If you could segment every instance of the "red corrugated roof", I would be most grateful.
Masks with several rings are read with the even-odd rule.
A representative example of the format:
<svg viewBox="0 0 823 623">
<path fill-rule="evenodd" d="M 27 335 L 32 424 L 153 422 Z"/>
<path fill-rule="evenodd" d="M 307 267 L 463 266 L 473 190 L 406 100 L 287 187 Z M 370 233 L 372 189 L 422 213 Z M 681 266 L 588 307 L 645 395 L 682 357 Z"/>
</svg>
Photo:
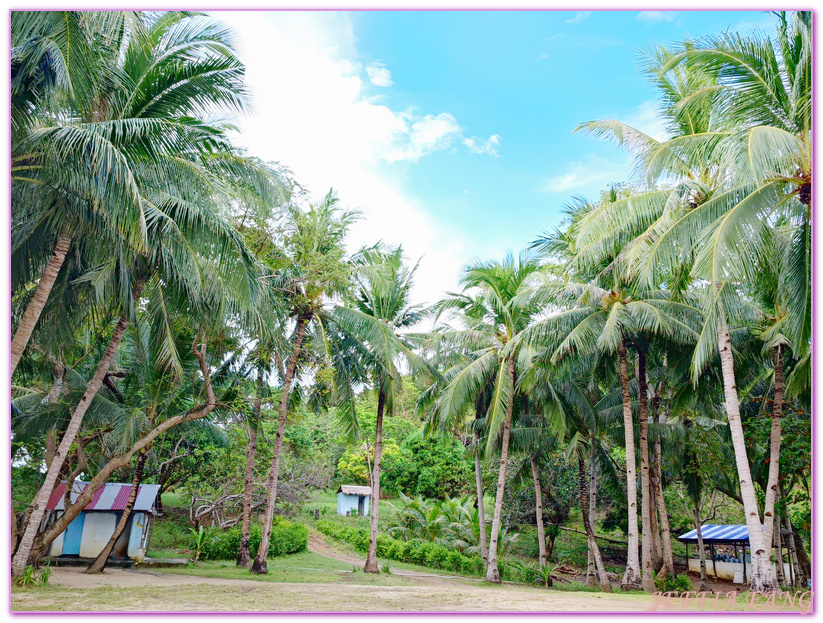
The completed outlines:
<svg viewBox="0 0 823 623">
<path fill-rule="evenodd" d="M 94 494 L 90 502 L 84 510 L 97 511 L 121 511 L 125 509 L 132 485 L 127 483 L 107 483 Z M 156 498 L 159 492 L 159 485 L 140 485 L 134 507 L 134 511 L 145 511 L 153 509 Z M 60 482 L 51 495 L 47 504 L 47 510 L 63 510 L 63 498 L 65 490 L 65 482 Z M 89 484 L 75 482 L 72 497 L 73 502 Z"/>
<path fill-rule="evenodd" d="M 59 506 L 61 510 L 63 507 L 63 499 L 66 488 L 65 482 L 60 482 L 52 493 L 47 504 L 46 510 L 53 510 Z M 87 483 L 79 483 L 75 482 L 73 488 L 75 493 L 72 497 L 72 501 L 88 486 Z"/>
<path fill-rule="evenodd" d="M 120 489 L 115 498 L 110 508 L 113 510 L 124 510 L 126 506 L 131 490 L 131 485 L 122 485 Z"/>
<path fill-rule="evenodd" d="M 96 508 L 96 506 L 101 497 L 108 487 L 108 485 L 104 485 L 104 486 L 97 490 L 94 494 L 90 503 L 87 505 L 86 510 L 101 510 L 101 508 Z"/>
</svg>

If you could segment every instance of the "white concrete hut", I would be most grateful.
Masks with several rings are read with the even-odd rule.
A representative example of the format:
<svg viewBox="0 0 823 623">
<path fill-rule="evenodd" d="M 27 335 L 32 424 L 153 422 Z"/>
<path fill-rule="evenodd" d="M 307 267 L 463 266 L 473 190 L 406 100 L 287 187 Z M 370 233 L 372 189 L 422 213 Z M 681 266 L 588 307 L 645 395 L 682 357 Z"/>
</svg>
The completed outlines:
<svg viewBox="0 0 823 623">
<path fill-rule="evenodd" d="M 364 516 L 370 513 L 369 507 L 371 494 L 371 488 L 367 486 L 345 485 L 341 485 L 337 493 L 337 514 L 345 516 L 355 515 Z"/>
</svg>

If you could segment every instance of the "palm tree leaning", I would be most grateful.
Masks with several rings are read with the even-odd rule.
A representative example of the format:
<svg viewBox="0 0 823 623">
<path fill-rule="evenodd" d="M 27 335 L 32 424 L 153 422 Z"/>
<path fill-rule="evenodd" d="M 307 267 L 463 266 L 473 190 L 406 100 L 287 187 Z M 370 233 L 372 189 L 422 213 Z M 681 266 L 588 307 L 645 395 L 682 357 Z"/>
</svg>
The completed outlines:
<svg viewBox="0 0 823 623">
<path fill-rule="evenodd" d="M 226 127 L 205 121 L 216 112 L 244 111 L 243 66 L 229 45 L 226 30 L 210 17 L 172 11 L 153 16 L 131 12 L 20 12 L 15 14 L 17 49 L 14 97 L 35 102 L 25 115 L 18 110 L 12 164 L 13 194 L 28 201 L 22 218 L 14 227 L 13 256 L 31 278 L 43 271 L 30 299 L 26 298 L 12 343 L 12 372 L 25 349 L 73 241 L 108 248 L 124 243 L 145 254 L 147 228 L 156 207 L 162 211 L 168 199 L 210 203 L 214 194 L 226 194 L 225 173 L 245 167 L 243 161 L 234 157 L 225 135 Z M 46 91 L 39 85 L 52 70 L 58 75 L 57 88 Z M 201 170 L 205 163 L 222 171 L 217 177 Z M 56 66 L 44 73 L 45 58 Z M 65 55 L 54 53 L 65 45 Z"/>
<path fill-rule="evenodd" d="M 294 319 L 294 327 L 289 341 L 291 350 L 284 368 L 278 408 L 278 424 L 272 458 L 267 481 L 267 499 L 260 547 L 249 571 L 256 574 L 266 574 L 271 532 L 277 495 L 283 439 L 288 412 L 290 394 L 309 327 L 319 321 L 328 297 L 344 291 L 348 283 L 350 269 L 344 261 L 344 242 L 347 229 L 357 216 L 355 212 L 341 210 L 333 193 L 329 191 L 323 200 L 304 213 L 298 206 L 289 206 L 287 232 L 282 242 L 284 255 L 289 264 L 271 275 L 272 286 L 280 292 L 289 317 Z"/>
<path fill-rule="evenodd" d="M 226 42 L 226 34 L 213 20 L 174 12 L 155 17 L 146 26 L 146 32 L 121 28 L 116 31 L 119 43 L 108 49 L 100 71 L 115 78 L 97 83 L 92 97 L 81 102 L 86 105 L 106 103 L 104 113 L 81 107 L 72 114 L 63 113 L 27 132 L 19 144 L 27 159 L 15 165 L 31 170 L 24 182 L 51 187 L 77 198 L 65 204 L 45 203 L 26 215 L 32 226 L 21 231 L 36 231 L 39 222 L 75 222 L 83 217 L 118 235 L 103 237 L 100 246 L 92 246 L 88 272 L 79 282 L 94 282 L 98 301 L 117 299 L 122 311 L 97 370 L 72 417 L 56 454 L 65 457 L 93 397 L 98 392 L 143 289 L 159 268 L 171 290 L 192 301 L 206 291 L 213 295 L 223 286 L 236 292 L 246 286 L 246 299 L 254 290 L 251 258 L 229 222 L 220 214 L 221 203 L 232 193 L 235 179 L 247 177 L 248 165 L 233 153 L 222 128 L 195 121 L 201 116 L 224 108 L 237 109 L 243 102 L 242 67 Z M 13 573 L 19 574 L 29 557 L 34 534 L 57 476 L 60 461 L 50 469 L 33 505 L 35 522 L 28 524 L 13 562 Z M 133 209 L 106 210 L 107 202 L 115 201 Z M 22 236 L 21 249 L 36 239 Z M 83 120 L 69 125 L 60 122 L 66 118 Z M 114 196 L 100 194 L 101 189 L 113 192 Z M 65 212 L 48 211 L 56 205 Z M 163 304 L 153 311 L 163 314 Z M 164 352 L 173 361 L 173 351 Z"/>
</svg>

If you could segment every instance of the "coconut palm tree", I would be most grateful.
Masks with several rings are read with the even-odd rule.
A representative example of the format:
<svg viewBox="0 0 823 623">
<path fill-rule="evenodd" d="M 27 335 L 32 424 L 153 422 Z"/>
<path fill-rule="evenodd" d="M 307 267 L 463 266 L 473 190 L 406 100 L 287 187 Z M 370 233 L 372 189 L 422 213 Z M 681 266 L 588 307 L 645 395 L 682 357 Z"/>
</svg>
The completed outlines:
<svg viewBox="0 0 823 623">
<path fill-rule="evenodd" d="M 509 459 L 509 442 L 519 380 L 531 366 L 531 347 L 516 340 L 517 336 L 528 327 L 544 308 L 544 302 L 532 296 L 532 280 L 536 278 L 539 267 L 535 259 L 523 254 L 517 261 L 511 254 L 502 260 L 480 263 L 468 268 L 460 280 L 465 289 L 477 291 L 483 302 L 467 319 L 467 329 L 444 332 L 448 339 L 460 342 L 471 354 L 471 362 L 459 371 L 449 382 L 437 402 L 436 407 L 441 422 L 454 421 L 467 407 L 472 406 L 491 381 L 492 389 L 485 418 L 487 456 L 498 444 L 500 448 L 500 463 L 489 547 L 489 558 L 486 579 L 499 584 L 498 555 L 503 499 Z M 464 303 L 458 299 L 457 307 Z"/>
<path fill-rule="evenodd" d="M 43 55 L 53 62 L 60 46 L 44 42 L 73 40 L 79 46 L 70 56 L 89 48 L 89 60 L 81 67 L 94 78 L 78 79 L 70 70 L 73 65 L 55 61 L 64 74 L 59 81 L 72 87 L 65 98 L 43 98 L 45 108 L 33 108 L 36 123 L 21 123 L 13 149 L 12 173 L 15 199 L 30 201 L 14 226 L 13 261 L 26 268 L 19 273 L 31 279 L 44 270 L 31 295 L 20 299 L 21 314 L 12 343 L 12 371 L 17 365 L 73 243 L 77 246 L 126 244 L 145 254 L 147 228 L 170 199 L 192 205 L 213 203 L 215 195 L 225 195 L 237 180 L 257 185 L 267 174 L 233 152 L 226 136 L 227 127 L 204 121 L 217 113 L 244 110 L 243 67 L 228 43 L 226 29 L 210 18 L 190 13 L 172 12 L 154 15 L 114 12 L 101 15 L 65 12 L 62 21 L 77 28 L 61 26 L 59 16 L 32 17 L 25 12 L 17 17 L 21 81 L 32 72 L 30 65 Z"/>
<path fill-rule="evenodd" d="M 739 411 L 739 404 L 728 327 L 731 299 L 739 295 L 735 283 L 752 279 L 763 229 L 783 215 L 793 223 L 791 254 L 792 305 L 795 310 L 790 325 L 804 365 L 796 366 L 791 386 L 807 387 L 808 370 L 803 354 L 809 343 L 809 254 L 808 203 L 810 199 L 809 155 L 810 125 L 810 14 L 798 11 L 790 21 L 785 13 L 778 14 L 777 44 L 760 35 L 744 38 L 733 34 L 691 42 L 656 66 L 658 75 L 670 75 L 684 68 L 710 78 L 711 83 L 699 88 L 689 88 L 673 109 L 677 118 L 697 121 L 704 131 L 682 139 L 675 138 L 656 148 L 641 147 L 646 175 L 654 180 L 663 175 L 688 176 L 695 162 L 705 162 L 702 171 L 715 171 L 715 183 L 698 190 L 682 208 L 638 238 L 637 257 L 643 256 L 640 274 L 648 283 L 655 280 L 661 268 L 669 270 L 680 263 L 694 277 L 712 282 L 719 291 L 710 301 L 712 326 L 707 330 L 720 353 L 726 379 L 727 403 L 749 532 L 755 534 L 752 586 L 768 591 L 775 585 L 767 559 L 768 545 L 759 542 L 761 534 Z M 705 343 L 695 351 L 695 376 L 711 355 Z"/>
<path fill-rule="evenodd" d="M 292 384 L 296 377 L 298 362 L 303 352 L 308 328 L 319 320 L 330 297 L 344 290 L 348 283 L 349 267 L 344 261 L 344 239 L 349 226 L 358 217 L 355 211 L 341 210 L 331 189 L 323 200 L 304 213 L 298 206 L 289 206 L 285 238 L 282 243 L 284 255 L 290 264 L 272 274 L 272 286 L 280 292 L 288 317 L 294 319 L 294 327 L 289 340 L 290 350 L 283 372 L 278 409 L 278 425 L 267 484 L 267 501 L 264 515 L 261 545 L 250 569 L 251 573 L 266 574 L 269 543 L 277 495 L 283 439 Z"/>
<path fill-rule="evenodd" d="M 347 305 L 334 309 L 333 322 L 346 336 L 364 346 L 362 364 L 378 397 L 372 475 L 372 503 L 370 509 L 370 542 L 364 569 L 367 573 L 379 573 L 376 553 L 379 510 L 382 445 L 382 431 L 384 414 L 393 415 L 396 396 L 402 388 L 402 380 L 397 366 L 399 358 L 403 358 L 414 368 L 421 369 L 423 363 L 398 335 L 399 331 L 409 329 L 424 317 L 421 306 L 409 304 L 416 266 L 409 268 L 404 265 L 402 248 L 386 249 L 379 246 L 362 250 L 351 259 L 355 271 L 353 292 L 347 298 Z"/>
<path fill-rule="evenodd" d="M 642 578 L 645 590 L 654 590 L 649 550 L 644 557 L 648 567 L 642 575 L 637 554 L 638 550 L 635 449 L 629 369 L 629 348 L 637 345 L 638 336 L 660 334 L 679 342 L 692 341 L 698 336 L 692 327 L 699 312 L 691 306 L 671 300 L 668 291 L 646 292 L 636 289 L 617 275 L 603 275 L 599 281 L 606 280 L 607 289 L 599 286 L 595 280 L 587 284 L 564 284 L 559 288 L 552 283 L 551 288 L 562 311 L 535 323 L 524 332 L 522 338 L 543 346 L 551 352 L 551 363 L 557 363 L 573 352 L 578 356 L 593 353 L 617 355 L 617 359 L 623 407 L 623 420 L 626 446 L 627 490 L 629 513 L 629 551 L 623 586 L 639 585 Z M 647 475 L 649 467 L 647 417 L 646 410 L 646 424 L 640 436 L 641 445 L 645 441 L 642 465 Z M 644 516 L 647 521 L 651 512 L 647 507 L 650 496 L 648 489 L 648 478 L 644 478 Z"/>
<path fill-rule="evenodd" d="M 119 355 L 118 368 L 125 371 L 122 380 L 114 381 L 107 387 L 120 407 L 113 412 L 112 431 L 105 436 L 112 456 L 122 455 L 137 441 L 160 423 L 190 409 L 192 405 L 192 396 L 198 385 L 199 367 L 195 358 L 186 358 L 183 377 L 171 373 L 168 365 L 158 351 L 159 344 L 152 336 L 154 327 L 142 319 L 134 324 Z M 116 542 L 128 524 L 151 446 L 147 445 L 138 451 L 130 492 L 126 506 L 107 544 L 87 569 L 87 573 L 98 573 L 103 571 Z M 174 319 L 177 327 L 173 337 L 181 351 L 192 341 L 191 328 L 178 313 Z M 221 403 L 226 400 L 232 388 L 232 380 L 224 372 L 213 379 L 221 384 Z M 209 420 L 205 418 L 178 425 L 171 433 L 179 435 L 194 426 L 208 426 Z M 218 438 L 224 433 L 215 426 L 211 431 Z M 225 410 L 219 408 L 208 415 L 212 417 Z"/>
</svg>

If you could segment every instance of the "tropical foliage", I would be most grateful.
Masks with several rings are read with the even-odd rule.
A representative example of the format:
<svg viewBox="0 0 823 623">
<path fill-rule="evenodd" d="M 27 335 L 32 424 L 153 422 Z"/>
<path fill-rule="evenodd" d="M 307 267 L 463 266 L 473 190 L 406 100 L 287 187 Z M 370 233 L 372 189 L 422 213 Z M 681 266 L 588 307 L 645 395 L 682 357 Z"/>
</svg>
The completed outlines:
<svg viewBox="0 0 823 623">
<path fill-rule="evenodd" d="M 370 517 L 316 521 L 320 531 L 367 554 L 365 571 L 379 573 L 378 556 L 501 581 L 504 576 L 550 586 L 560 573 L 554 544 L 562 529 L 585 536 L 585 583 L 602 591 L 688 587 L 675 567 L 676 534 L 712 520 L 747 524 L 751 543 L 751 589 L 763 591 L 790 583 L 772 558 L 790 563 L 795 583 L 810 577 L 811 227 L 811 15 L 807 12 L 775 13 L 776 36 L 726 34 L 644 50 L 640 67 L 658 91 L 665 137 L 656 139 L 614 118 L 583 122 L 578 130 L 614 142 L 632 157 L 635 174 L 590 199 L 570 199 L 560 228 L 536 235 L 530 249 L 468 264 L 458 286 L 429 308 L 415 303 L 416 263 L 383 242 L 352 250 L 348 233 L 360 216 L 330 189 L 319 201 L 305 192 L 282 164 L 262 162 L 233 146 L 229 119 L 248 110 L 243 66 L 219 20 L 196 12 L 14 11 L 11 18 L 12 521 L 12 572 L 17 582 L 30 583 L 46 551 L 107 481 L 152 482 L 185 497 L 198 554 L 267 573 L 267 559 L 306 548 L 307 529 L 282 517 L 302 513 L 315 491 L 352 483 L 371 487 Z M 59 519 L 43 524 L 46 503 L 60 481 L 90 483 Z M 395 514 L 383 502 L 396 495 Z"/>
</svg>

